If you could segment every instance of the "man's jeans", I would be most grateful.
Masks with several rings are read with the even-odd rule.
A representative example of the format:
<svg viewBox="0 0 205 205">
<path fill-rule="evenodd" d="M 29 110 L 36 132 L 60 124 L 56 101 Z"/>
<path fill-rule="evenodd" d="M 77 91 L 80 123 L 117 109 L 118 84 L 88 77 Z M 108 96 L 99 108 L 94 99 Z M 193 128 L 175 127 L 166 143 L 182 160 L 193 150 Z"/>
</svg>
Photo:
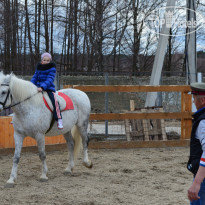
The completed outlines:
<svg viewBox="0 0 205 205">
<path fill-rule="evenodd" d="M 198 196 L 199 194 L 200 198 L 199 200 L 195 200 L 191 202 L 190 201 L 190 205 L 205 205 L 205 178 L 201 184 L 201 186 Z"/>
</svg>

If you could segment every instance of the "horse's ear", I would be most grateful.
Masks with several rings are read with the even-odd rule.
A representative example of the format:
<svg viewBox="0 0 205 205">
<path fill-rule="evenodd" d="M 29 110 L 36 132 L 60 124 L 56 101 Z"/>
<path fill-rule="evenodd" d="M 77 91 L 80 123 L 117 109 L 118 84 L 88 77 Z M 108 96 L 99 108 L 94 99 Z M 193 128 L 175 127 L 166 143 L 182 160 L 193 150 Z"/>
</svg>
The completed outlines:
<svg viewBox="0 0 205 205">
<path fill-rule="evenodd" d="M 4 80 L 4 84 L 9 84 L 11 80 L 12 74 L 8 75 L 6 75 Z"/>
<path fill-rule="evenodd" d="M 4 73 L 2 72 L 4 71 L 0 71 L 0 84 L 4 83 L 5 77 Z"/>
</svg>

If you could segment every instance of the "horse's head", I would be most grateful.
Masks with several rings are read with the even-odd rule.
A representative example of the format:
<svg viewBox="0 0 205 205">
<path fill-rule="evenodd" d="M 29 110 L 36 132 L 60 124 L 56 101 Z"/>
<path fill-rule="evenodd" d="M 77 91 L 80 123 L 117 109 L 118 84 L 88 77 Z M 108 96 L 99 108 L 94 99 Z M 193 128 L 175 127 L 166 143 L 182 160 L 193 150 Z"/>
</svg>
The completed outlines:
<svg viewBox="0 0 205 205">
<path fill-rule="evenodd" d="M 12 74 L 8 75 L 4 75 L 3 72 L 0 72 L 0 109 L 2 109 L 6 107 L 11 105 L 12 97 L 11 98 L 10 87 L 10 83 Z"/>
</svg>

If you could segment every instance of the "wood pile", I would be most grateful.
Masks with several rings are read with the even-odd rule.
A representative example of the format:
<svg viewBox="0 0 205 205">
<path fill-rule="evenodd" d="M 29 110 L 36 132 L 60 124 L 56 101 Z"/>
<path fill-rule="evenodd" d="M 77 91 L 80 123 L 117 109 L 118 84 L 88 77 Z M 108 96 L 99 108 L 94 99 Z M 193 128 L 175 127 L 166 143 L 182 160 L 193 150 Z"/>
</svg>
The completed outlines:
<svg viewBox="0 0 205 205">
<path fill-rule="evenodd" d="M 125 128 L 127 141 L 142 141 L 161 140 L 167 140 L 167 138 L 165 128 L 165 124 L 164 119 L 126 119 L 125 122 Z M 135 110 L 134 101 L 132 100 L 130 100 L 130 111 L 128 112 L 135 113 L 146 113 L 163 112 L 163 108 L 159 107 L 153 108 L 146 108 L 139 110 Z"/>
</svg>

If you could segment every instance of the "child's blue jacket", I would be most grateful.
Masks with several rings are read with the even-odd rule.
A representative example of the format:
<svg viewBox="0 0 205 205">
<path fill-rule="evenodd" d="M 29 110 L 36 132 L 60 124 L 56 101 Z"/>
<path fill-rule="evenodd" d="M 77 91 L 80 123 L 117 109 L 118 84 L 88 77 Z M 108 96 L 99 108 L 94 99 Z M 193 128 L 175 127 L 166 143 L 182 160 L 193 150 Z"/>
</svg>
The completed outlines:
<svg viewBox="0 0 205 205">
<path fill-rule="evenodd" d="M 55 87 L 54 83 L 56 72 L 56 64 L 52 62 L 48 64 L 38 64 L 35 72 L 31 80 L 31 82 L 37 86 L 37 87 L 41 87 L 44 91 L 51 91 L 55 92 Z"/>
</svg>

